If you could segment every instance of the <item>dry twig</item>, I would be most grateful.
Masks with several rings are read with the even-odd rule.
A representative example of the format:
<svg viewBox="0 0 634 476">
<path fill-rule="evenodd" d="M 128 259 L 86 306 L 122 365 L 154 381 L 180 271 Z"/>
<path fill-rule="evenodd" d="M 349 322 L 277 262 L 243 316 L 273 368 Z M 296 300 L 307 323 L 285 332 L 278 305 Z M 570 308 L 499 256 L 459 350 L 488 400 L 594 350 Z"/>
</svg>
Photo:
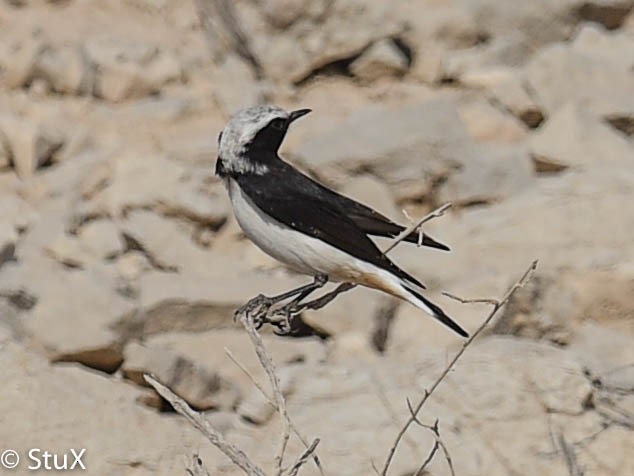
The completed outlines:
<svg viewBox="0 0 634 476">
<path fill-rule="evenodd" d="M 241 450 L 234 445 L 226 441 L 224 437 L 206 420 L 202 414 L 191 409 L 185 401 L 160 382 L 153 375 L 145 374 L 144 378 L 148 384 L 152 386 L 164 399 L 168 401 L 177 412 L 183 416 L 211 442 L 215 446 L 226 455 L 230 458 L 232 462 L 246 474 L 250 476 L 265 476 L 264 471 L 252 462 L 248 456 Z"/>
<path fill-rule="evenodd" d="M 476 331 L 466 340 L 461 348 L 429 389 L 425 391 L 423 396 L 416 406 L 410 410 L 411 414 L 397 435 L 395 440 L 389 452 L 381 472 L 381 476 L 386 476 L 395 453 L 402 439 L 412 423 L 417 423 L 422 424 L 418 420 L 418 415 L 429 398 L 435 391 L 470 345 L 480 334 L 495 316 L 500 309 L 505 305 L 516 290 L 522 287 L 528 282 L 535 270 L 537 265 L 537 260 L 534 260 L 518 281 L 508 289 L 504 296 L 499 300 L 485 300 L 494 307 L 487 317 Z M 479 302 L 484 302 L 480 299 L 474 300 L 459 299 L 463 303 Z"/>
</svg>

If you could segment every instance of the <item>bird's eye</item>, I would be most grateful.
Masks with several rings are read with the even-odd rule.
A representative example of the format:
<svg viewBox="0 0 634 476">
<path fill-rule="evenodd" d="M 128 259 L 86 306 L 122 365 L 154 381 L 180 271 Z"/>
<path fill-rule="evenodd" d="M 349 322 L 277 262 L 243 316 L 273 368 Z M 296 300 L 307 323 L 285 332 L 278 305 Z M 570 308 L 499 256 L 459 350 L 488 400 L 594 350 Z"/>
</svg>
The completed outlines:
<svg viewBox="0 0 634 476">
<path fill-rule="evenodd" d="M 217 139 L 218 145 L 220 144 L 222 137 L 223 132 L 221 131 L 218 135 Z"/>
<path fill-rule="evenodd" d="M 271 121 L 270 124 L 271 127 L 277 130 L 281 130 L 282 131 L 286 129 L 287 121 L 284 119 L 280 118 L 276 118 Z"/>
</svg>

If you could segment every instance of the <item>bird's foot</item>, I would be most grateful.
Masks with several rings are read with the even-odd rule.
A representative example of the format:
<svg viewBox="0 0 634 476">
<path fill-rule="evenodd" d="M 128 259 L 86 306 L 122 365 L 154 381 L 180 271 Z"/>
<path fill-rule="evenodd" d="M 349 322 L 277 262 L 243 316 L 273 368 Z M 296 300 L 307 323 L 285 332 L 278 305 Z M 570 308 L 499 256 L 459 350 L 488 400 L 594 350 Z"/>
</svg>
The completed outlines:
<svg viewBox="0 0 634 476">
<path fill-rule="evenodd" d="M 234 312 L 234 322 L 244 316 L 247 318 L 252 319 L 256 328 L 257 329 L 261 328 L 263 324 L 267 322 L 267 315 L 270 308 L 274 303 L 272 299 L 266 296 L 260 294 L 253 298 Z"/>
</svg>

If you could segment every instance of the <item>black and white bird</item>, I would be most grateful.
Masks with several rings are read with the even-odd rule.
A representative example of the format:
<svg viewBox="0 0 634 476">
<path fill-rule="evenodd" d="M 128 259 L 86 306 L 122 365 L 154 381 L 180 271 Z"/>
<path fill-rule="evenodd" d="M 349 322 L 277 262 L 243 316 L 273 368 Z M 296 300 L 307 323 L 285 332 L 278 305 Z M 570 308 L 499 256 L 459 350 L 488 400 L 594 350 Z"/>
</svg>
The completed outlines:
<svg viewBox="0 0 634 476">
<path fill-rule="evenodd" d="M 469 335 L 441 309 L 422 295 L 423 284 L 391 261 L 368 236 L 395 237 L 405 229 L 368 207 L 325 187 L 302 173 L 279 157 L 278 151 L 291 123 L 310 112 L 308 108 L 289 112 L 273 105 L 261 105 L 242 110 L 234 115 L 219 136 L 219 153 L 216 165 L 216 174 L 222 177 L 228 191 L 236 219 L 246 236 L 266 253 L 297 271 L 314 277 L 314 283 L 298 289 L 298 301 L 328 281 L 349 282 L 380 290 L 405 300 L 428 313 L 463 337 Z M 443 250 L 450 249 L 427 235 L 423 235 L 422 245 Z M 420 239 L 417 231 L 405 239 L 415 243 Z"/>
</svg>

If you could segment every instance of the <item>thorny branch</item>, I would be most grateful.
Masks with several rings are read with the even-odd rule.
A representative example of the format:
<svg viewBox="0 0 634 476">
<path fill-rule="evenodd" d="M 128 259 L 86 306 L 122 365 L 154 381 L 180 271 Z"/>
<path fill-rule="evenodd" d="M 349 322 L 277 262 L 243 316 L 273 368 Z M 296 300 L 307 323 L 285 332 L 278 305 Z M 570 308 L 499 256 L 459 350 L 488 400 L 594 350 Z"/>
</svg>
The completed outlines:
<svg viewBox="0 0 634 476">
<path fill-rule="evenodd" d="M 529 281 L 537 267 L 537 260 L 534 260 L 518 281 L 508 289 L 504 296 L 499 300 L 485 300 L 494 307 L 487 317 L 470 338 L 466 340 L 461 348 L 429 389 L 425 391 L 423 396 L 416 406 L 410 412 L 411 414 L 397 435 L 395 440 L 389 452 L 381 472 L 381 476 L 386 476 L 397 449 L 406 432 L 413 423 L 418 423 L 418 415 L 429 398 L 433 394 L 440 384 L 446 377 L 466 350 L 492 320 L 500 309 L 504 306 L 515 292 Z M 471 300 L 459 298 L 460 302 L 467 303 L 477 302 L 482 303 L 482 299 Z"/>
</svg>

